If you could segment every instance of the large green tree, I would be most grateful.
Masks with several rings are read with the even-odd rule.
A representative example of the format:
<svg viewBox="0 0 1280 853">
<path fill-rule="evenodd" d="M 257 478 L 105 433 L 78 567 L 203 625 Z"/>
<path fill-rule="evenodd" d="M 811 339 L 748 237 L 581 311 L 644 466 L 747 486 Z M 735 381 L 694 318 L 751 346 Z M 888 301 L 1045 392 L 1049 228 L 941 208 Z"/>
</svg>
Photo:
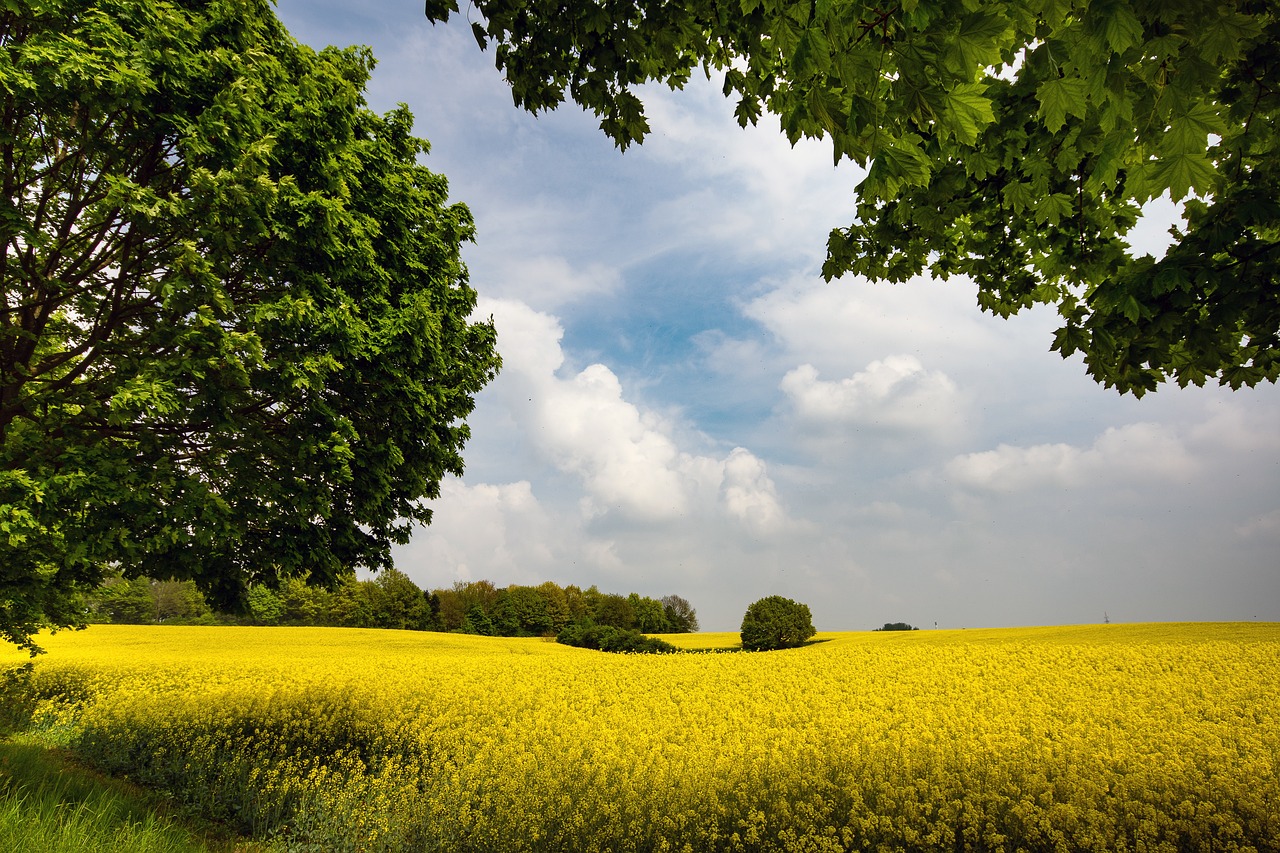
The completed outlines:
<svg viewBox="0 0 1280 853">
<path fill-rule="evenodd" d="M 763 598 L 751 604 L 744 615 L 740 630 L 741 646 L 745 651 L 766 651 L 800 647 L 816 633 L 808 606 L 783 597 L 774 595 Z"/>
<path fill-rule="evenodd" d="M 251 582 L 270 585 L 307 571 L 314 582 L 331 583 L 357 567 L 388 568 L 391 548 L 431 516 L 421 499 L 437 497 L 442 476 L 460 472 L 473 397 L 498 369 L 492 324 L 468 321 L 476 301 L 458 252 L 474 231 L 468 210 L 447 200 L 446 181 L 417 163 L 427 144 L 412 135 L 412 116 L 403 108 L 378 116 L 362 98 L 374 59 L 362 49 L 312 51 L 292 39 L 262 0 L 11 0 L 0 5 L 0 366 L 0 636 L 26 644 L 37 625 L 76 623 L 76 591 L 96 584 L 108 568 L 136 576 L 194 578 L 219 606 L 238 599 Z"/>
<path fill-rule="evenodd" d="M 602 130 L 624 148 L 649 130 L 636 88 L 649 80 L 682 87 L 695 69 L 719 70 L 743 126 L 773 112 L 792 143 L 805 136 L 830 139 L 835 156 L 870 168 L 859 188 L 856 221 L 831 232 L 824 272 L 828 278 L 854 273 L 898 282 L 920 273 L 971 276 L 982 308 L 1005 317 L 1039 302 L 1056 306 L 1062 320 L 1051 347 L 1066 356 L 1080 352 L 1098 382 L 1140 395 L 1164 381 L 1250 386 L 1280 377 L 1280 85 L 1280 16 L 1272 0 L 808 0 L 473 0 L 473 30 L 482 47 L 492 46 L 517 104 L 534 111 L 555 107 L 567 96 L 600 116 Z M 1133 256 L 1124 239 L 1144 203 L 1164 195 L 1185 203 L 1186 223 L 1163 259 Z M 457 10 L 453 0 L 426 0 L 427 16 L 441 21 Z"/>
</svg>

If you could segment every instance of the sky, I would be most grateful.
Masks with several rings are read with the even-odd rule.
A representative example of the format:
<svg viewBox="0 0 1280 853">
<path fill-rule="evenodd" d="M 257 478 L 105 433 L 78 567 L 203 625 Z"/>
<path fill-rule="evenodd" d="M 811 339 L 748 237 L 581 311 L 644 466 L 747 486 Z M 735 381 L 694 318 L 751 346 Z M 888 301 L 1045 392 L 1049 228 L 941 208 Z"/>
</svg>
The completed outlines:
<svg viewBox="0 0 1280 853">
<path fill-rule="evenodd" d="M 1139 400 L 1094 384 L 1078 359 L 1050 353 L 1055 314 L 1041 307 L 1005 321 L 979 311 L 972 282 L 919 280 L 894 285 L 847 277 L 828 283 L 819 275 L 828 231 L 851 222 L 860 171 L 846 162 L 837 169 L 823 142 L 789 145 L 771 116 L 743 131 L 715 81 L 696 79 L 680 93 L 653 87 L 643 94 L 653 133 L 642 145 L 619 152 L 591 116 L 572 104 L 535 116 L 516 108 L 490 53 L 480 52 L 464 17 L 433 27 L 418 0 L 280 0 L 276 11 L 295 37 L 311 46 L 369 44 L 379 61 L 366 95 L 377 112 L 407 103 L 432 150 L 424 161 L 475 215 L 478 239 L 463 251 L 482 316 L 494 318 L 504 368 L 476 400 L 463 478 L 444 481 L 432 523 L 396 552 L 397 566 L 425 589 L 485 578 L 500 586 L 552 581 L 610 592 L 684 596 L 695 606 L 703 630 L 737 631 L 749 603 L 777 594 L 808 604 L 819 631 L 866 630 L 891 622 L 945 628 L 1158 621 L 1280 621 L 1280 387 L 1239 390 L 1166 387 Z M 1167 203 L 1155 206 L 1129 236 L 1136 254 L 1161 254 L 1178 211 Z"/>
</svg>

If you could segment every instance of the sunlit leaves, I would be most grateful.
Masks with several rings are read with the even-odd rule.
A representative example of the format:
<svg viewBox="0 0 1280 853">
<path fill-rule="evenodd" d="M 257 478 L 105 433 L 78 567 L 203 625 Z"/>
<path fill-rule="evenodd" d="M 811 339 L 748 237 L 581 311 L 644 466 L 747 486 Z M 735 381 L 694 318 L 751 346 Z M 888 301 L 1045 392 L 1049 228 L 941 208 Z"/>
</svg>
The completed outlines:
<svg viewBox="0 0 1280 853">
<path fill-rule="evenodd" d="M 995 120 L 990 99 L 984 96 L 986 85 L 981 83 L 958 85 L 941 96 L 942 111 L 939 116 L 939 126 L 944 138 L 951 137 L 966 145 L 973 145 L 982 129 Z"/>
</svg>

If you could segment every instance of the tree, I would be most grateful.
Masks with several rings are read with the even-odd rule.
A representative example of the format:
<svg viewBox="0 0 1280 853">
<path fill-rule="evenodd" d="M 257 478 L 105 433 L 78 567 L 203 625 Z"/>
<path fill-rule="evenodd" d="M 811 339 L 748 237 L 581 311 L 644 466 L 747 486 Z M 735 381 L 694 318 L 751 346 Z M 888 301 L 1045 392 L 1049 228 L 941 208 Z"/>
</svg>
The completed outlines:
<svg viewBox="0 0 1280 853">
<path fill-rule="evenodd" d="M 665 611 L 660 601 L 633 592 L 628 595 L 627 600 L 631 606 L 634 617 L 634 625 L 636 630 L 642 633 L 650 634 L 673 633 L 673 628 L 666 616 Z"/>
<path fill-rule="evenodd" d="M 204 597 L 192 581 L 179 581 L 168 580 L 151 582 L 151 591 L 156 604 L 156 620 L 162 622 L 170 621 L 180 623 L 188 623 L 212 620 L 212 613 Z"/>
<path fill-rule="evenodd" d="M 659 654 L 674 653 L 678 651 L 676 647 L 657 637 L 647 637 L 636 629 L 625 629 L 609 625 L 599 625 L 589 621 L 569 624 L 557 634 L 556 639 L 561 644 L 615 653 L 648 654 Z"/>
<path fill-rule="evenodd" d="M 615 627 L 626 630 L 636 628 L 636 615 L 628 597 L 617 594 L 597 592 L 591 614 L 592 621 L 598 625 Z"/>
<path fill-rule="evenodd" d="M 495 633 L 501 636 L 542 636 L 552 632 L 552 619 L 547 606 L 547 601 L 538 588 L 512 585 L 501 591 L 493 606 L 492 621 Z"/>
<path fill-rule="evenodd" d="M 793 144 L 803 137 L 830 139 L 836 161 L 846 158 L 870 169 L 859 187 L 855 223 L 831 232 L 824 275 L 829 279 L 850 273 L 899 282 L 925 271 L 937 276 L 967 275 L 977 283 L 979 307 L 1005 317 L 1038 303 L 1055 305 L 1062 321 L 1051 346 L 1065 357 L 1082 352 L 1088 372 L 1098 383 L 1140 396 L 1170 378 L 1183 386 L 1215 380 L 1234 389 L 1280 378 L 1280 86 L 1280 16 L 1272 0 L 1098 0 L 997 0 L 980 4 L 958 0 L 912 0 L 883 4 L 845 0 L 623 0 L 475 0 L 472 28 L 482 49 L 490 46 L 518 105 L 537 113 L 570 97 L 599 116 L 601 129 L 624 149 L 650 130 L 635 87 L 650 80 L 681 88 L 697 67 L 724 72 L 724 94 L 737 100 L 736 116 L 744 127 L 771 111 Z M 1143 203 L 1166 194 L 1185 205 L 1186 223 L 1163 259 L 1132 256 L 1124 239 Z M 442 21 L 458 9 L 454 0 L 426 0 L 427 16 Z"/>
<path fill-rule="evenodd" d="M 460 592 L 455 588 L 449 589 L 437 589 L 432 594 L 436 599 L 435 616 L 435 630 L 447 632 L 456 631 L 462 626 L 467 610 Z"/>
<path fill-rule="evenodd" d="M 480 604 L 473 604 L 468 610 L 459 630 L 461 633 L 485 636 L 496 636 L 496 630 L 490 618 Z"/>
<path fill-rule="evenodd" d="M 372 582 L 381 592 L 379 612 L 375 614 L 374 627 L 408 630 L 424 630 L 430 618 L 429 601 L 421 589 L 404 573 L 394 568 L 379 573 Z"/>
<path fill-rule="evenodd" d="M 476 302 L 458 251 L 474 232 L 469 211 L 447 201 L 447 182 L 416 162 L 428 145 L 411 135 L 412 117 L 403 107 L 381 117 L 366 108 L 363 93 L 374 59 L 365 49 L 311 51 L 291 38 L 263 0 L 13 0 L 0 9 L 0 243 L 0 636 L 27 646 L 38 624 L 75 624 L 74 592 L 95 587 L 110 566 L 134 576 L 195 580 L 219 608 L 240 600 L 251 583 L 268 584 L 309 571 L 312 582 L 330 585 L 357 567 L 388 568 L 392 547 L 431 516 L 422 498 L 436 498 L 443 475 L 460 473 L 473 397 L 498 370 L 492 323 L 467 321 Z"/>
<path fill-rule="evenodd" d="M 547 617 L 550 623 L 550 629 L 551 633 L 557 633 L 567 625 L 572 617 L 568 596 L 565 589 L 550 580 L 539 585 L 536 589 L 545 602 Z"/>
<path fill-rule="evenodd" d="M 280 623 L 285 614 L 285 605 L 280 595 L 274 590 L 268 587 L 256 584 L 248 588 L 245 597 L 245 609 L 250 620 L 256 625 L 276 625 Z"/>
<path fill-rule="evenodd" d="M 749 651 L 776 650 L 800 646 L 816 633 L 808 606 L 780 596 L 769 596 L 753 603 L 746 611 L 741 627 L 741 644 L 743 649 Z"/>
<path fill-rule="evenodd" d="M 98 616 L 105 617 L 110 623 L 125 624 L 147 624 L 155 621 L 158 614 L 158 607 L 150 582 L 147 578 L 137 578 L 129 579 L 116 576 L 107 578 L 93 597 L 93 608 Z"/>
<path fill-rule="evenodd" d="M 688 601 L 679 595 L 668 595 L 661 599 L 665 615 L 674 633 L 696 633 L 699 629 L 696 611 Z"/>
</svg>

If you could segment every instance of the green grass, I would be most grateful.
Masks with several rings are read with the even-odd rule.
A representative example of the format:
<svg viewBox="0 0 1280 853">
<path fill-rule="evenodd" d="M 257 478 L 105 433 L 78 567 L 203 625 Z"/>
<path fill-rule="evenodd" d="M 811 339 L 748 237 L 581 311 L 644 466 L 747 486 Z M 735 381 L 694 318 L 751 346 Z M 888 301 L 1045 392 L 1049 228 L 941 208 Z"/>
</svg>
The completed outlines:
<svg viewBox="0 0 1280 853">
<path fill-rule="evenodd" d="M 19 738 L 0 743 L 0 853 L 166 853 L 231 853 L 235 851 L 265 853 L 271 848 L 228 839 L 209 829 L 195 829 L 167 812 L 155 797 L 127 783 L 101 776 L 74 764 L 58 750 Z"/>
</svg>

